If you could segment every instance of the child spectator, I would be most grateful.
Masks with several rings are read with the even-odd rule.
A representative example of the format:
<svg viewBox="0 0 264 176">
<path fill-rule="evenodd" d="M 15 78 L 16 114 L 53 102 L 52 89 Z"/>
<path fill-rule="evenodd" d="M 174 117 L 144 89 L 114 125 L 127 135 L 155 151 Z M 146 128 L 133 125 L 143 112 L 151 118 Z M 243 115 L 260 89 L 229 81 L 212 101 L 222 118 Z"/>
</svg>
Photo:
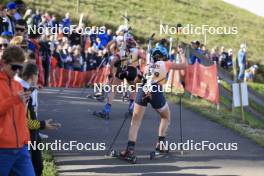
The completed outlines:
<svg viewBox="0 0 264 176">
<path fill-rule="evenodd" d="M 39 130 L 48 129 L 48 130 L 52 130 L 56 129 L 61 126 L 59 125 L 61 124 L 55 123 L 50 119 L 44 121 L 38 120 L 37 116 L 38 100 L 38 92 L 37 88 L 38 76 L 38 68 L 36 64 L 31 63 L 27 63 L 24 67 L 22 73 L 22 79 L 18 77 L 15 77 L 15 80 L 19 82 L 25 90 L 29 90 L 31 93 L 28 103 L 27 110 L 27 118 L 28 127 L 30 131 L 30 137 L 31 143 L 36 143 L 37 145 L 41 142 L 41 138 L 39 134 Z M 41 176 L 42 174 L 43 168 L 43 164 L 42 155 L 40 150 L 31 148 L 30 153 L 31 151 L 31 156 L 36 176 Z"/>
</svg>

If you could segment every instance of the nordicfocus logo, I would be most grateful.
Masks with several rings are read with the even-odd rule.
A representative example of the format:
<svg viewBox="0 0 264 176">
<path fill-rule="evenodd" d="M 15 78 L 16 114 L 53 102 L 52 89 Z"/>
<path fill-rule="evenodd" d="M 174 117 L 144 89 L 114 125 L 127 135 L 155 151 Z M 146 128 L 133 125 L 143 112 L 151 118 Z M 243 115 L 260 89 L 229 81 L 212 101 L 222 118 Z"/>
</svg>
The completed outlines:
<svg viewBox="0 0 264 176">
<path fill-rule="evenodd" d="M 61 151 L 70 151 L 74 150 L 83 151 L 102 151 L 106 149 L 106 144 L 104 143 L 82 143 L 75 141 L 63 142 L 60 140 L 55 140 L 54 142 L 42 143 L 38 143 L 35 141 L 33 142 L 29 141 L 28 144 L 28 149 L 32 148 L 32 150 L 38 150 L 42 151 L 44 150 Z"/>
<path fill-rule="evenodd" d="M 167 141 L 161 141 L 160 144 L 160 150 L 168 150 L 173 151 L 178 150 L 191 151 L 195 150 L 196 151 L 204 151 L 208 150 L 215 151 L 215 150 L 220 151 L 237 151 L 238 149 L 238 143 L 215 143 L 208 141 L 194 142 L 194 140 L 187 140 L 186 142 L 182 143 L 170 143 Z"/>
<path fill-rule="evenodd" d="M 157 84 L 147 85 L 148 84 L 142 85 L 142 83 L 136 83 L 135 85 L 125 84 L 122 82 L 121 84 L 117 85 L 105 85 L 101 83 L 97 84 L 97 82 L 94 86 L 94 92 L 107 92 L 105 93 L 114 92 L 121 93 L 129 91 L 132 92 L 137 92 L 140 90 L 138 89 L 143 89 L 144 92 L 166 92 L 168 93 L 172 91 L 172 90 L 168 84 L 162 86 Z"/>
<path fill-rule="evenodd" d="M 207 34 L 216 35 L 237 35 L 238 33 L 238 28 L 234 26 L 210 26 L 205 24 L 200 26 L 196 26 L 192 24 L 188 24 L 184 26 L 179 27 L 175 26 L 171 26 L 162 24 L 160 24 L 160 35 L 164 34 L 169 35 L 173 35 L 179 33 L 183 35 L 203 35 Z"/>
<path fill-rule="evenodd" d="M 73 33 L 76 33 L 82 35 L 100 34 L 104 34 L 106 31 L 106 30 L 105 26 L 97 27 L 94 28 L 92 27 L 87 26 L 83 28 L 78 28 L 78 26 L 76 25 L 71 25 L 68 27 L 63 27 L 61 24 L 57 25 L 56 23 L 56 25 L 52 27 L 43 26 L 39 26 L 33 25 L 35 26 L 29 26 L 28 29 L 28 34 L 32 34 L 30 33 L 44 35 L 44 34 L 48 35 L 46 34 L 56 35 L 58 31 L 62 32 L 64 34 L 69 35 Z"/>
</svg>

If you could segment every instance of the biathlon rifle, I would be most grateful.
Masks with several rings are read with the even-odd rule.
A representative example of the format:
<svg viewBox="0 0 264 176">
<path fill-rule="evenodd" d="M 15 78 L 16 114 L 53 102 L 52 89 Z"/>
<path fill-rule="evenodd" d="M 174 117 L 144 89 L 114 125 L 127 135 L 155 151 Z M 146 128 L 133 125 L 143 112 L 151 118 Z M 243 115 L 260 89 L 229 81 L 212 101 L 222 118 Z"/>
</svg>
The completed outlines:
<svg viewBox="0 0 264 176">
<path fill-rule="evenodd" d="M 151 52 L 153 39 L 155 35 L 155 33 L 154 33 L 149 37 L 148 41 L 147 56 L 146 60 L 147 62 L 147 70 L 148 68 L 147 72 L 144 77 L 145 77 L 146 87 L 147 85 L 147 90 L 151 90 L 151 87 L 153 75 L 153 71 L 154 67 L 153 69 L 154 62 L 153 58 L 151 56 Z"/>
</svg>

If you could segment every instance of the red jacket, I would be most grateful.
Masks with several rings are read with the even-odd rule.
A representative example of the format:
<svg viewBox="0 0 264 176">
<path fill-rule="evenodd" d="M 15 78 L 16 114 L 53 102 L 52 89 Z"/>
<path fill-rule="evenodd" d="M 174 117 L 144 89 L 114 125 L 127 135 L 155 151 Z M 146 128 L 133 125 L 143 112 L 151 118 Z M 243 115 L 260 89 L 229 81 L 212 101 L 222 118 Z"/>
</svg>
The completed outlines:
<svg viewBox="0 0 264 176">
<path fill-rule="evenodd" d="M 26 115 L 26 107 L 24 103 L 20 99 L 17 93 L 23 91 L 23 89 L 19 83 L 14 80 L 9 78 L 4 72 L 0 72 L 0 148 L 21 148 L 24 144 L 28 144 L 29 138 L 29 131 L 27 126 Z"/>
</svg>

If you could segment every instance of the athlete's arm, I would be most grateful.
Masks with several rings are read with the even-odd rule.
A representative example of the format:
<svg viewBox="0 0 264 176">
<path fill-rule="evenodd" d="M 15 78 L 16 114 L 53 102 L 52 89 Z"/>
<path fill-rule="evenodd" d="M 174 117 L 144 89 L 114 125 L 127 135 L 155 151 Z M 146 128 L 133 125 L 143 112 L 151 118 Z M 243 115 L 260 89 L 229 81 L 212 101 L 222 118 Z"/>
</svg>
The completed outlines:
<svg viewBox="0 0 264 176">
<path fill-rule="evenodd" d="M 182 63 L 177 63 L 179 64 L 172 62 L 170 64 L 169 69 L 177 70 L 181 70 L 186 68 L 187 67 L 187 63 L 186 60 L 185 55 L 182 48 L 178 48 L 180 58 L 180 62 Z"/>
</svg>

